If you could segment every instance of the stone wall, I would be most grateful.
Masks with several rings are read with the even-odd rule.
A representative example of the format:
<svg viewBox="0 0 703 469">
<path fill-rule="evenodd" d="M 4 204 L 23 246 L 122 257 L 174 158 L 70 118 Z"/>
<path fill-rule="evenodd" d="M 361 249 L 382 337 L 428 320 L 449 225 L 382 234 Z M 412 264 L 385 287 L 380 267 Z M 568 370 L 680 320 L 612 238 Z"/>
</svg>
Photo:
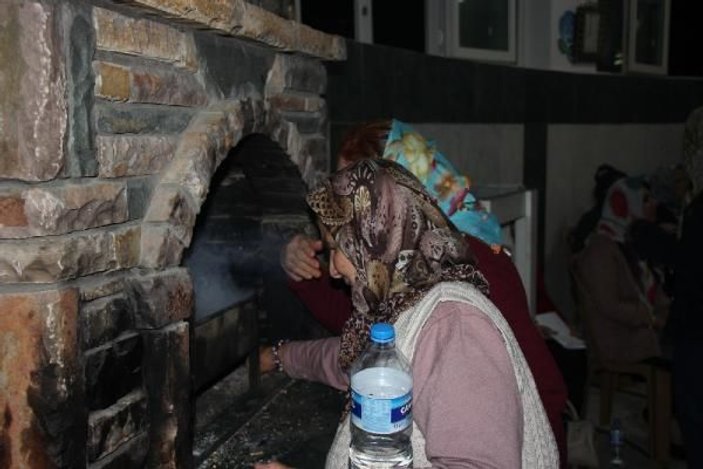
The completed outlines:
<svg viewBox="0 0 703 469">
<path fill-rule="evenodd" d="M 189 467 L 191 458 L 190 337 L 193 290 L 188 270 L 180 266 L 182 253 L 190 242 L 195 218 L 208 192 L 211 177 L 230 149 L 245 135 L 261 132 L 279 145 L 297 166 L 305 183 L 312 184 L 328 170 L 327 118 L 325 101 L 326 75 L 322 60 L 344 59 L 344 43 L 240 0 L 143 0 L 108 2 L 10 0 L 0 3 L 0 467 Z"/>
</svg>

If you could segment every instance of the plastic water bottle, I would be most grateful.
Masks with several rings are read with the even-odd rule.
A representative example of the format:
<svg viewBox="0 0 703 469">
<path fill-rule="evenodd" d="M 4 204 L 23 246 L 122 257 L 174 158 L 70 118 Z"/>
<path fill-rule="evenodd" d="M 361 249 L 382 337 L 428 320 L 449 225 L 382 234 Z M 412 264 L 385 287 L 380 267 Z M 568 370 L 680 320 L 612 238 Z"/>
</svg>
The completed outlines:
<svg viewBox="0 0 703 469">
<path fill-rule="evenodd" d="M 610 444 L 612 457 L 609 463 L 609 468 L 624 468 L 625 464 L 622 455 L 622 451 L 624 440 L 622 428 L 620 420 L 618 418 L 614 418 L 611 425 L 610 434 Z"/>
<path fill-rule="evenodd" d="M 371 331 L 371 343 L 358 359 L 354 362 L 350 370 L 352 403 L 351 424 L 350 469 L 362 469 L 411 468 L 413 459 L 411 439 L 412 427 L 412 375 L 407 359 L 395 348 L 395 332 L 392 325 L 384 323 L 373 324 Z"/>
</svg>

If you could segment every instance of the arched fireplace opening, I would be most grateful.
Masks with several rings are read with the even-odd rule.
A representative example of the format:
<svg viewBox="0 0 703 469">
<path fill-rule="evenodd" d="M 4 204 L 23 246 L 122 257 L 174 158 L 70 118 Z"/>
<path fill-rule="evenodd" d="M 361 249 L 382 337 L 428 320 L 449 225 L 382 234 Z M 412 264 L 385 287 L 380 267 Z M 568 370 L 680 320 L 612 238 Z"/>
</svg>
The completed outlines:
<svg viewBox="0 0 703 469">
<path fill-rule="evenodd" d="M 251 134 L 240 141 L 228 154 L 211 179 L 208 195 L 195 222 L 192 241 L 184 256 L 183 265 L 189 269 L 194 289 L 195 308 L 193 319 L 195 345 L 192 349 L 192 372 L 195 394 L 202 392 L 240 366 L 249 358 L 249 385 L 256 385 L 258 376 L 257 353 L 258 344 L 285 338 L 295 339 L 317 337 L 325 333 L 303 306 L 288 289 L 286 278 L 279 265 L 280 248 L 296 232 L 310 232 L 314 229 L 305 200 L 307 190 L 297 167 L 279 145 L 263 134 Z"/>
</svg>

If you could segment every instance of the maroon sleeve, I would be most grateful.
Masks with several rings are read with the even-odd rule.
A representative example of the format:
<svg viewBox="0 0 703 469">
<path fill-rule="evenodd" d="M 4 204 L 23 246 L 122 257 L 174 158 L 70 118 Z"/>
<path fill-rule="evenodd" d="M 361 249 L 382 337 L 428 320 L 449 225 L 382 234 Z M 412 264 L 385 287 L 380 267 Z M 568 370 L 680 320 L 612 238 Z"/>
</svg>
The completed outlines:
<svg viewBox="0 0 703 469">
<path fill-rule="evenodd" d="M 342 328 L 347 319 L 351 316 L 352 306 L 350 295 L 346 286 L 336 285 L 327 273 L 323 271 L 322 277 L 315 279 L 298 281 L 288 280 L 289 287 L 294 293 L 305 305 L 316 319 L 327 329 L 335 335 L 341 334 Z"/>
<path fill-rule="evenodd" d="M 530 315 L 526 296 L 522 281 L 512 260 L 503 251 L 496 255 L 488 245 L 477 239 L 469 237 L 469 242 L 478 262 L 479 270 L 483 273 L 490 285 L 490 299 L 502 313 L 512 330 L 521 348 L 532 373 L 541 399 L 556 439 L 562 461 L 566 461 L 566 437 L 564 429 L 562 414 L 565 408 L 568 395 L 564 380 L 543 338 L 540 334 Z"/>
</svg>

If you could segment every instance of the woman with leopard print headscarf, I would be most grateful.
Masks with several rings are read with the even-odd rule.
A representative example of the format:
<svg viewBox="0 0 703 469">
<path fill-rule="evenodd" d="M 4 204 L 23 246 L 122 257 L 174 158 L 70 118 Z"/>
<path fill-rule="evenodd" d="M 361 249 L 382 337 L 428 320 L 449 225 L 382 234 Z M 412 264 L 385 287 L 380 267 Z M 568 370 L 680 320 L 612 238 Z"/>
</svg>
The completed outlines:
<svg viewBox="0 0 703 469">
<path fill-rule="evenodd" d="M 558 468 L 557 448 L 530 370 L 507 322 L 487 297 L 488 285 L 476 266 L 466 239 L 449 220 L 416 178 L 399 164 L 385 160 L 362 160 L 335 174 L 308 196 L 308 203 L 316 215 L 330 253 L 330 276 L 344 279 L 351 286 L 354 309 L 340 337 L 287 343 L 277 348 L 273 358 L 280 369 L 292 377 L 319 381 L 346 391 L 349 384 L 348 369 L 367 343 L 370 326 L 377 322 L 394 323 L 397 336 L 396 345 L 411 360 L 414 384 L 413 405 L 413 435 L 414 467 L 501 467 Z M 348 463 L 349 422 L 346 416 L 340 425 L 327 460 L 327 468 L 346 468 Z"/>
</svg>

